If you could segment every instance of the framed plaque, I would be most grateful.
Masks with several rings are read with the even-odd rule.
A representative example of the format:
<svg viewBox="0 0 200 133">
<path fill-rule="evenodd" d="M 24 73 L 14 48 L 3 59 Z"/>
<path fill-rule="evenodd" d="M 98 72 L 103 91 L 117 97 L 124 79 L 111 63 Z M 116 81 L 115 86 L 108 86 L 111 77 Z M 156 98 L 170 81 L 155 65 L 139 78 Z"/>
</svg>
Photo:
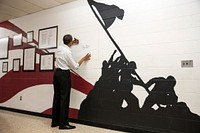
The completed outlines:
<svg viewBox="0 0 200 133">
<path fill-rule="evenodd" d="M 7 59 L 8 57 L 8 48 L 9 38 L 7 37 L 3 38 L 1 38 L 0 41 L 0 59 Z"/>
<path fill-rule="evenodd" d="M 29 43 L 33 42 L 34 36 L 34 31 L 28 31 L 27 34 L 27 43 Z"/>
<path fill-rule="evenodd" d="M 57 44 L 58 32 L 58 26 L 55 26 L 46 28 L 42 29 L 39 29 L 38 37 L 39 41 L 39 49 L 46 49 L 57 48 Z"/>
<path fill-rule="evenodd" d="M 13 37 L 13 46 L 21 46 L 22 44 L 22 38 L 23 38 L 22 34 L 18 34 L 14 36 Z"/>
<path fill-rule="evenodd" d="M 19 72 L 20 70 L 20 58 L 15 58 L 17 59 L 13 59 L 13 72 Z"/>
<path fill-rule="evenodd" d="M 23 58 L 23 71 L 35 71 L 36 57 L 36 48 L 34 47 L 29 47 L 31 48 L 26 48 L 24 49 Z"/>
<path fill-rule="evenodd" d="M 54 60 L 55 56 L 54 53 L 48 53 L 46 54 L 41 54 L 40 57 L 40 71 L 53 71 L 54 69 Z"/>
<path fill-rule="evenodd" d="M 3 62 L 2 65 L 2 72 L 4 73 L 8 72 L 8 62 Z"/>
</svg>

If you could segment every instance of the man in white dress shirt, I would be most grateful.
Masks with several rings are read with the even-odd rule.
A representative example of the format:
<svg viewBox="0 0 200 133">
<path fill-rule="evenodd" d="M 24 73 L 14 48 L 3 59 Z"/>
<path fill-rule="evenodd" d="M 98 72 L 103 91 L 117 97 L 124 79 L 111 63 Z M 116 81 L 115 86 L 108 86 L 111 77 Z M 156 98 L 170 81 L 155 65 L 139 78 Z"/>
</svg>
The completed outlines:
<svg viewBox="0 0 200 133">
<path fill-rule="evenodd" d="M 90 59 L 91 55 L 89 54 L 88 54 L 81 58 L 79 62 L 76 62 L 73 57 L 72 54 L 71 49 L 70 47 L 75 44 L 79 44 L 79 40 L 75 39 L 74 41 L 72 37 L 70 34 L 68 34 L 63 37 L 63 43 L 65 43 L 58 47 L 57 51 L 56 62 L 56 70 L 54 73 L 53 83 L 54 87 L 54 96 L 53 100 L 52 117 L 52 122 L 51 127 L 54 127 L 59 126 L 59 129 L 73 129 L 76 127 L 69 125 L 68 115 L 69 111 L 70 94 L 71 86 L 70 69 L 78 69 L 81 64 L 85 61 L 91 60 Z"/>
</svg>

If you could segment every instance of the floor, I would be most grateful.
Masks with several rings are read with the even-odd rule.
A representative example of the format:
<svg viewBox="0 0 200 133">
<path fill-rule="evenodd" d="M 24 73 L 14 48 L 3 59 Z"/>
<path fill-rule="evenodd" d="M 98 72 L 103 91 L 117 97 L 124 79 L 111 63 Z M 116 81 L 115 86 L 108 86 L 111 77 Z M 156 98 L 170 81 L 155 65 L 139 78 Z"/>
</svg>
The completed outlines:
<svg viewBox="0 0 200 133">
<path fill-rule="evenodd" d="M 101 128 L 94 127 L 80 124 L 74 123 L 70 123 L 71 125 L 75 125 L 76 127 L 76 129 L 68 130 L 59 130 L 58 127 L 54 128 L 50 128 L 51 120 L 52 119 L 48 118 L 41 117 L 29 115 L 18 113 L 12 112 L 10 111 L 0 110 L 0 133 L 61 133 L 65 132 L 76 133 L 123 133 L 121 132 L 112 130 Z"/>
</svg>

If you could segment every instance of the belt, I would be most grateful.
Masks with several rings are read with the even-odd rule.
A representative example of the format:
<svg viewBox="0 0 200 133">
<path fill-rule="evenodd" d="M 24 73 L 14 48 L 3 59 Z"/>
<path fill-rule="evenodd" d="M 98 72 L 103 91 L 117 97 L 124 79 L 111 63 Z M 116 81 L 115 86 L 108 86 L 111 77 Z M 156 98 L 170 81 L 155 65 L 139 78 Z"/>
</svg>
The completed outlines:
<svg viewBox="0 0 200 133">
<path fill-rule="evenodd" d="M 69 71 L 69 68 L 68 70 L 64 70 L 59 68 L 56 68 L 56 71 Z"/>
</svg>

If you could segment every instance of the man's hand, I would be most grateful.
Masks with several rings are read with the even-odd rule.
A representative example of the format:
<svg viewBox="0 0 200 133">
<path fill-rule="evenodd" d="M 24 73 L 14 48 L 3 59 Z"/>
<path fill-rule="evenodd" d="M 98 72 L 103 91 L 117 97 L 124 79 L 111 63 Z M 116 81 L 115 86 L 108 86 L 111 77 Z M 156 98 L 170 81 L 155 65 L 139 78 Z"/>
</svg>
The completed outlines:
<svg viewBox="0 0 200 133">
<path fill-rule="evenodd" d="M 79 44 L 79 40 L 75 38 L 74 39 L 72 43 L 75 44 Z"/>
<path fill-rule="evenodd" d="M 89 54 L 87 54 L 82 58 L 81 59 L 78 63 L 79 63 L 79 67 L 84 61 L 86 61 L 90 60 L 91 56 L 91 54 L 87 53 Z"/>
<path fill-rule="evenodd" d="M 89 54 L 87 54 L 83 57 L 84 61 L 86 61 L 90 60 L 91 56 L 91 54 L 87 53 Z"/>
</svg>

